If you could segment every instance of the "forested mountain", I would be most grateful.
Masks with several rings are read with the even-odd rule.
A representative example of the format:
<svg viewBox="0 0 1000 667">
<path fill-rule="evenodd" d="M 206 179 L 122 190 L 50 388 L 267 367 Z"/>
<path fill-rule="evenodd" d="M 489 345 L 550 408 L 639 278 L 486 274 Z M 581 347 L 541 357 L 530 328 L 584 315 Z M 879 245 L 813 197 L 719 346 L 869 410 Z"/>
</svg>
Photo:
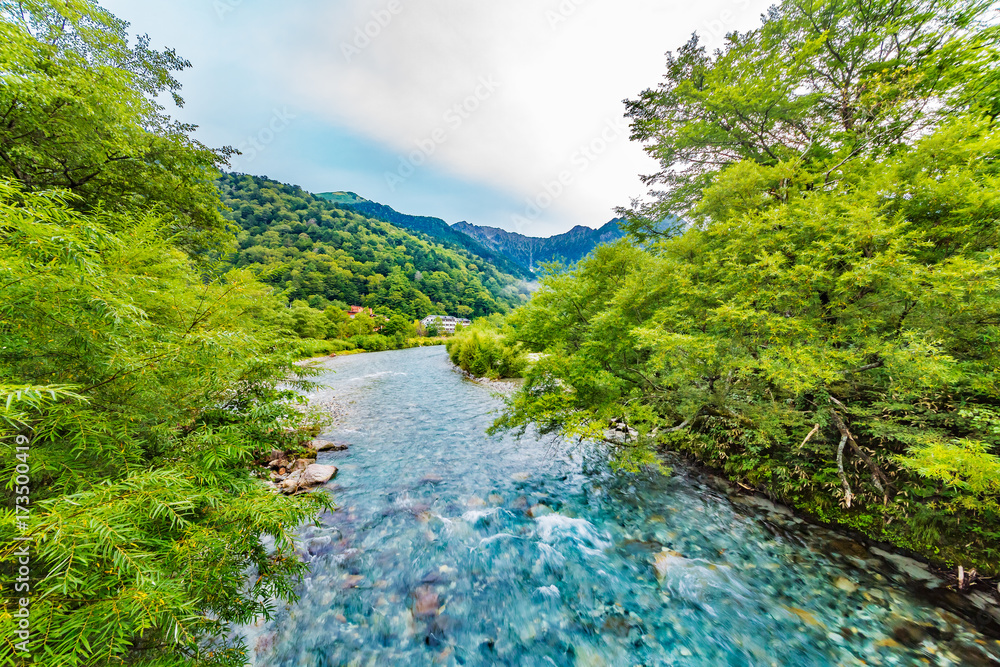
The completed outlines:
<svg viewBox="0 0 1000 667">
<path fill-rule="evenodd" d="M 230 210 L 224 214 L 242 229 L 238 235 L 239 248 L 232 260 L 233 265 L 258 271 L 264 281 L 280 288 L 290 301 L 300 300 L 321 311 L 332 304 L 342 309 L 347 305 L 381 306 L 414 319 L 437 313 L 474 317 L 507 311 L 524 300 L 527 293 L 521 280 L 497 270 L 492 264 L 465 252 L 423 239 L 384 221 L 368 217 L 348 207 L 331 203 L 294 186 L 278 183 L 267 178 L 228 173 L 218 180 L 223 201 Z"/>
<path fill-rule="evenodd" d="M 531 237 L 497 228 L 473 225 L 465 221 L 454 224 L 452 228 L 472 237 L 487 247 L 502 254 L 516 263 L 525 270 L 534 271 L 543 264 L 549 262 L 559 262 L 568 266 L 574 264 L 585 257 L 597 246 L 617 240 L 625 235 L 619 228 L 617 220 L 612 220 L 597 230 L 579 225 L 565 233 L 546 238 Z"/>
<path fill-rule="evenodd" d="M 386 205 L 364 199 L 354 193 L 331 192 L 318 194 L 317 197 L 334 203 L 343 208 L 354 211 L 368 218 L 384 221 L 419 234 L 423 234 L 444 245 L 469 252 L 491 263 L 500 271 L 528 279 L 533 279 L 533 274 L 518 263 L 512 260 L 503 253 L 490 248 L 473 238 L 450 226 L 443 220 L 432 217 L 403 214 Z"/>
</svg>

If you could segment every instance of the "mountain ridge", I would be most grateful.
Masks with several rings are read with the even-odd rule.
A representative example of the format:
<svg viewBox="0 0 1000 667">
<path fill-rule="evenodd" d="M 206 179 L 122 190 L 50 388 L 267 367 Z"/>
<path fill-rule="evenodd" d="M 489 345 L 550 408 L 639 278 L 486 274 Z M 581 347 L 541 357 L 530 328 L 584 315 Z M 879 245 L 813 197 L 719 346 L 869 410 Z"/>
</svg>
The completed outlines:
<svg viewBox="0 0 1000 667">
<path fill-rule="evenodd" d="M 614 241 L 625 236 L 618 226 L 619 219 L 614 219 L 597 229 L 578 225 L 566 232 L 548 237 L 534 237 L 490 226 L 475 225 L 465 221 L 449 224 L 440 218 L 402 213 L 387 205 L 367 199 L 349 191 L 320 192 L 316 196 L 339 207 L 413 231 L 426 235 L 437 240 L 463 249 L 492 263 L 500 270 L 529 280 L 535 278 L 535 272 L 542 264 L 555 261 L 569 266 L 586 257 L 596 246 Z"/>
<path fill-rule="evenodd" d="M 367 217 L 380 220 L 410 231 L 424 234 L 440 242 L 461 248 L 482 258 L 506 273 L 530 280 L 534 278 L 533 273 L 499 253 L 459 230 L 453 229 L 451 225 L 439 218 L 428 216 L 420 216 L 401 213 L 387 205 L 368 200 L 352 192 L 325 192 L 316 196 L 341 208 L 353 211 Z M 352 197 L 358 201 L 348 201 Z"/>
<path fill-rule="evenodd" d="M 597 246 L 623 238 L 625 234 L 619 227 L 619 219 L 614 219 L 597 229 L 579 225 L 566 232 L 549 237 L 533 237 L 495 227 L 474 225 L 464 221 L 455 223 L 452 227 L 475 239 L 487 247 L 504 255 L 527 270 L 534 272 L 541 264 L 556 261 L 569 265 L 574 264 L 585 257 Z"/>
</svg>

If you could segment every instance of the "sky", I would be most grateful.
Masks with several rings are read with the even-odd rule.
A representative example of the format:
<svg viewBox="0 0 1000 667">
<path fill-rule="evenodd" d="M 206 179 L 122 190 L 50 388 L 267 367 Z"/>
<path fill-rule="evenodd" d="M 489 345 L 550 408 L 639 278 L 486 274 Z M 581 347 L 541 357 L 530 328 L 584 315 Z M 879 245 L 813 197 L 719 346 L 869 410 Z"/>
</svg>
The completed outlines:
<svg viewBox="0 0 1000 667">
<path fill-rule="evenodd" d="M 517 0 L 270 0 L 102 0 L 100 4 L 131 24 L 130 34 L 148 34 L 155 48 L 173 47 L 194 66 L 179 75 L 185 107 L 168 109 L 177 118 L 200 126 L 194 136 L 211 147 L 230 145 L 241 150 L 231 169 L 299 185 L 312 192 L 346 190 L 388 205 L 401 212 L 498 227 L 532 236 L 551 236 L 581 225 L 597 228 L 614 217 L 614 209 L 646 193 L 639 176 L 657 171 L 657 164 L 630 138 L 623 102 L 662 80 L 666 52 L 680 47 L 695 31 L 711 49 L 722 45 L 726 32 L 756 28 L 769 3 L 759 0 Z"/>
</svg>

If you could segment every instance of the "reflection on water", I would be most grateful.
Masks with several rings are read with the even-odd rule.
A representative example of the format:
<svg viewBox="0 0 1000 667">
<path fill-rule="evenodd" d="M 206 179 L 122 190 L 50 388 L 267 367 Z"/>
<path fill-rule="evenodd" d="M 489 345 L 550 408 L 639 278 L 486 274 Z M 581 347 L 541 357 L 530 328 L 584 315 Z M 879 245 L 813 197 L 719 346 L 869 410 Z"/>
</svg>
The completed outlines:
<svg viewBox="0 0 1000 667">
<path fill-rule="evenodd" d="M 685 475 L 612 475 L 596 457 L 546 441 L 484 436 L 500 404 L 487 389 L 467 381 L 451 368 L 442 347 L 335 358 L 324 380 L 336 395 L 351 400 L 349 421 L 328 435 L 352 443 L 348 452 L 320 454 L 320 462 L 338 464 L 341 474 L 329 485 L 340 508 L 316 528 L 303 529 L 303 550 L 312 565 L 296 604 L 280 609 L 274 622 L 247 630 L 259 666 L 420 665 L 991 665 L 1000 645 L 979 635 L 954 616 L 916 600 L 861 547 L 852 543 L 831 543 L 825 531 L 805 531 L 798 519 L 733 502 Z"/>
</svg>

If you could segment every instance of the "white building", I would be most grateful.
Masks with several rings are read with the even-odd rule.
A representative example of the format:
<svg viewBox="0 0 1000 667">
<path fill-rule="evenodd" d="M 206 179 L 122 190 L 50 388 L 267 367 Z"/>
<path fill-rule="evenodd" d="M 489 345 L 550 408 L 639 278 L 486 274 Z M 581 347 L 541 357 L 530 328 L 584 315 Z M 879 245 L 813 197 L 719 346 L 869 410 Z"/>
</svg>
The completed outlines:
<svg viewBox="0 0 1000 667">
<path fill-rule="evenodd" d="M 421 322 L 422 326 L 426 329 L 432 326 L 436 325 L 440 332 L 454 334 L 457 325 L 470 326 L 471 320 L 449 316 L 432 315 L 424 318 Z"/>
</svg>

